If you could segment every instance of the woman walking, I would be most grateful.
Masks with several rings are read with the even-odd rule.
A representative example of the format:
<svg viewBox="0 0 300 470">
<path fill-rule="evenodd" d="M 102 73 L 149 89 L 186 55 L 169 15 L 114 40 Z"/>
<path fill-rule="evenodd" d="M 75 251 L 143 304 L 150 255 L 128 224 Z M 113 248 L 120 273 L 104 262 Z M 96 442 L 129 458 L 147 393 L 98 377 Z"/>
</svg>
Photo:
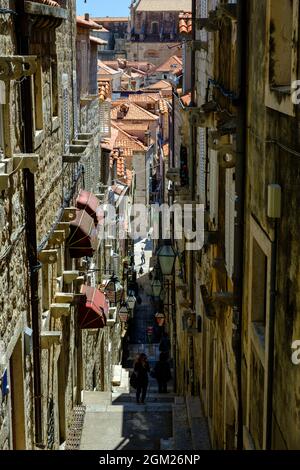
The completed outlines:
<svg viewBox="0 0 300 470">
<path fill-rule="evenodd" d="M 138 358 L 135 364 L 134 368 L 134 372 L 135 372 L 137 377 L 136 382 L 137 385 L 136 390 L 136 399 L 137 403 L 141 403 L 144 404 L 148 386 L 148 374 L 150 371 L 150 367 L 147 358 L 146 354 L 142 353 L 141 353 Z M 140 399 L 140 395 L 141 397 L 141 402 Z"/>
</svg>

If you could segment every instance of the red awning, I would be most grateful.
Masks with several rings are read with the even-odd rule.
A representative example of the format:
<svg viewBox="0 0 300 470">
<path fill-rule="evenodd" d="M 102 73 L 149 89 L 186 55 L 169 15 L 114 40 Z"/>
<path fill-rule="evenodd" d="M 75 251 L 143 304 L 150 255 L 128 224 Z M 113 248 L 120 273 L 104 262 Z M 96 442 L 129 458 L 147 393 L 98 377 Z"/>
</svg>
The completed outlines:
<svg viewBox="0 0 300 470">
<path fill-rule="evenodd" d="M 71 258 L 79 258 L 87 256 L 92 257 L 94 252 L 97 248 L 97 236 L 94 221 L 86 211 L 80 210 L 77 212 L 77 216 L 75 220 L 70 222 L 70 228 L 71 232 L 67 242 Z"/>
<path fill-rule="evenodd" d="M 97 224 L 103 222 L 104 216 L 104 212 L 100 205 L 100 203 L 97 197 L 93 194 L 87 191 L 83 190 L 81 190 L 77 198 L 76 203 L 76 207 L 80 209 L 81 210 L 85 210 L 94 220 L 95 224 Z"/>
<path fill-rule="evenodd" d="M 78 313 L 79 311 L 79 325 L 81 329 L 98 329 L 103 328 L 106 324 L 106 317 L 108 313 L 109 305 L 104 293 L 95 288 L 89 286 L 83 285 L 81 288 L 81 293 L 84 294 L 85 301 L 82 302 L 79 306 Z"/>
</svg>

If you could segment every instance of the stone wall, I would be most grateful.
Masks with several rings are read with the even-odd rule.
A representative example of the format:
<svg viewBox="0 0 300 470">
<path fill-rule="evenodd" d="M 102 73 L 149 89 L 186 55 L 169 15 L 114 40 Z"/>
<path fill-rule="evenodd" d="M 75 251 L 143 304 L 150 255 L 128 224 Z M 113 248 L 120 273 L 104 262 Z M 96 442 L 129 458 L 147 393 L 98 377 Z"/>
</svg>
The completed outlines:
<svg viewBox="0 0 300 470">
<path fill-rule="evenodd" d="M 266 310 L 266 336 L 269 329 L 271 319 L 275 317 L 275 345 L 274 349 L 273 390 L 271 391 L 273 403 L 272 438 L 272 449 L 300 449 L 299 428 L 299 411 L 300 369 L 291 362 L 291 345 L 294 340 L 300 339 L 299 292 L 300 288 L 299 277 L 299 219 L 296 215 L 299 207 L 299 192 L 297 188 L 300 172 L 299 160 L 288 150 L 281 150 L 279 145 L 266 143 L 271 139 L 291 149 L 299 149 L 299 108 L 294 106 L 295 118 L 265 106 L 265 90 L 268 77 L 265 66 L 268 58 L 268 47 L 263 45 L 259 39 L 265 37 L 266 26 L 269 20 L 267 13 L 267 2 L 251 1 L 250 6 L 250 14 L 252 18 L 249 34 L 249 46 L 253 58 L 249 63 L 248 118 L 247 174 L 246 195 L 246 220 L 245 259 L 246 273 L 244 285 L 244 312 L 245 316 L 243 333 L 245 357 L 244 367 L 248 374 L 248 388 L 255 390 L 255 394 L 262 402 L 262 412 L 266 413 L 268 398 L 263 383 L 259 384 L 256 376 L 248 369 L 258 362 L 263 371 L 263 379 L 267 376 L 269 368 L 268 361 L 268 342 L 266 338 L 265 355 L 265 364 L 263 368 L 251 335 L 255 306 L 249 280 L 255 261 L 251 256 L 251 241 L 252 233 L 256 240 L 263 237 L 271 247 L 277 230 L 278 240 L 275 247 L 277 260 L 276 265 L 276 290 L 275 311 Z M 277 222 L 267 217 L 267 186 L 272 183 L 278 183 L 282 189 L 282 200 L 281 217 Z M 251 419 L 247 416 L 247 426 L 257 449 L 265 446 L 265 440 L 260 435 L 258 416 L 252 417 L 253 429 L 249 429 Z M 248 403 L 249 411 L 253 416 L 255 404 L 252 396 L 243 398 Z M 263 436 L 266 432 L 266 420 L 262 422 Z M 266 291 L 267 300 L 271 295 L 271 286 Z M 255 232 L 250 232 L 255 219 Z M 268 267 L 268 276 L 272 270 Z M 280 106 L 279 98 L 276 106 Z M 298 48 L 298 62 L 300 57 Z M 269 263 L 272 256 L 268 256 Z"/>
</svg>

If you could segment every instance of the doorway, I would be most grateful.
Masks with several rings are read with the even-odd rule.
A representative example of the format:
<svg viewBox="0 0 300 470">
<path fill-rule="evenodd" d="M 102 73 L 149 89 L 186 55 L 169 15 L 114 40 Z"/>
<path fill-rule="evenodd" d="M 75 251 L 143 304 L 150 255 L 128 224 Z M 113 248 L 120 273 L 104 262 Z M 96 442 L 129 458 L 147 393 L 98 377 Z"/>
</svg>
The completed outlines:
<svg viewBox="0 0 300 470">
<path fill-rule="evenodd" d="M 25 423 L 24 398 L 24 388 L 23 365 L 22 342 L 21 335 L 17 342 L 10 360 L 10 375 L 11 397 L 11 420 L 12 442 L 13 450 L 26 450 Z"/>
</svg>

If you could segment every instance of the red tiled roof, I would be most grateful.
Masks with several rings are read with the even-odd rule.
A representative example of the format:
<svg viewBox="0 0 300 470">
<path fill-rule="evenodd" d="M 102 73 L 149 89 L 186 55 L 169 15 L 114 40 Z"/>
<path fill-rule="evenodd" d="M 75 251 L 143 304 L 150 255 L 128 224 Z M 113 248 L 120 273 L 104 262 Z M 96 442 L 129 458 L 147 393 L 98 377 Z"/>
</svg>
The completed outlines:
<svg viewBox="0 0 300 470">
<path fill-rule="evenodd" d="M 180 34 L 187 35 L 191 34 L 192 32 L 193 25 L 192 22 L 192 13 L 190 12 L 181 12 L 179 16 L 179 30 Z"/>
<path fill-rule="evenodd" d="M 165 100 L 161 99 L 160 100 L 159 105 L 159 109 L 162 114 L 168 113 L 168 109 L 169 111 L 167 104 Z"/>
<path fill-rule="evenodd" d="M 95 29 L 99 30 L 100 28 L 98 24 L 93 21 L 89 19 L 89 20 L 84 19 L 81 17 L 77 17 L 76 21 L 78 27 L 86 28 Z"/>
<path fill-rule="evenodd" d="M 114 145 L 114 149 L 115 148 L 121 149 L 122 153 L 122 156 L 126 157 L 127 168 L 130 169 L 132 168 L 132 159 L 133 151 L 139 151 L 146 152 L 147 149 L 141 141 L 126 132 L 120 127 L 113 123 L 112 124 L 112 128 L 116 129 L 118 132 Z"/>
<path fill-rule="evenodd" d="M 128 98 L 129 101 L 137 104 L 140 103 L 148 103 L 152 104 L 157 102 L 161 99 L 159 94 L 157 93 L 142 93 L 138 94 L 130 94 Z"/>
<path fill-rule="evenodd" d="M 170 83 L 164 80 L 161 80 L 157 82 L 148 86 L 149 87 L 144 88 L 144 90 L 152 90 L 150 89 L 157 90 L 172 89 L 172 87 Z"/>
<path fill-rule="evenodd" d="M 125 121 L 155 121 L 159 119 L 156 115 L 131 102 L 127 102 L 121 104 L 113 109 L 111 113 L 111 119 L 116 121 L 120 120 Z"/>
<path fill-rule="evenodd" d="M 186 94 L 182 96 L 181 95 L 181 99 L 182 103 L 186 106 L 189 106 L 191 102 L 191 93 L 188 93 Z"/>
<path fill-rule="evenodd" d="M 111 89 L 110 80 L 99 80 L 98 83 L 98 92 L 100 101 L 104 101 L 111 96 Z"/>
<path fill-rule="evenodd" d="M 153 72 L 154 73 L 160 72 L 163 73 L 172 72 L 175 70 L 182 70 L 182 59 L 179 57 L 175 55 L 174 55 L 169 58 L 162 64 L 157 67 Z"/>
</svg>

